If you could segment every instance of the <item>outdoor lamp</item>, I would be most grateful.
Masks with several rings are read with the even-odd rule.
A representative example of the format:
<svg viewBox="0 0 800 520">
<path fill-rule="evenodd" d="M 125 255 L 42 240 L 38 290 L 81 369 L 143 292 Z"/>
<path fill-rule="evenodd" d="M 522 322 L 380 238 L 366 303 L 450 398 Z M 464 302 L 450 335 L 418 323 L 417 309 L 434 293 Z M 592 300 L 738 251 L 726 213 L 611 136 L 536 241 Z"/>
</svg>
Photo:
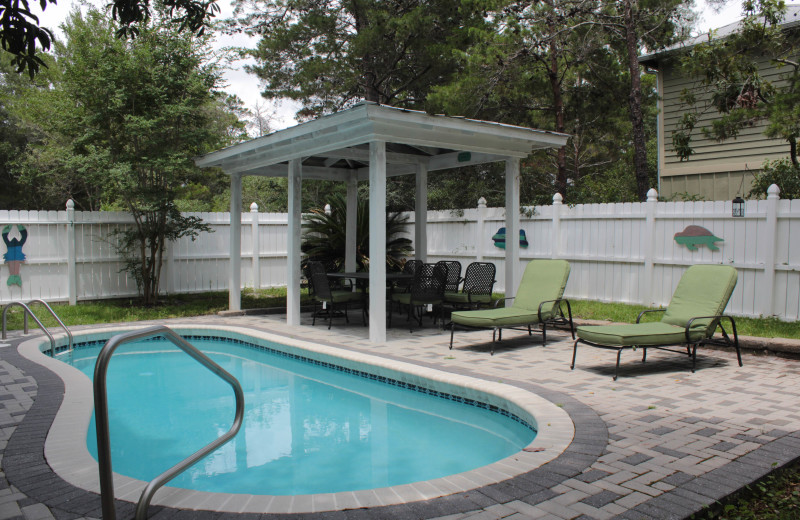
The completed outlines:
<svg viewBox="0 0 800 520">
<path fill-rule="evenodd" d="M 732 217 L 745 217 L 745 201 L 741 197 L 737 196 L 732 200 Z"/>
</svg>

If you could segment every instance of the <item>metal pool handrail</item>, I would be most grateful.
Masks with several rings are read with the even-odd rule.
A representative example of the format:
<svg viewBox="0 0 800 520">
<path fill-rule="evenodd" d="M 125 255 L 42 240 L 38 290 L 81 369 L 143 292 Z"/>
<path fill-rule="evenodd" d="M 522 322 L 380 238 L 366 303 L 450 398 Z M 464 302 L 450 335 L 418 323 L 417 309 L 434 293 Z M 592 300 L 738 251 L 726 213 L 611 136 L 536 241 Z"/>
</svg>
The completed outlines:
<svg viewBox="0 0 800 520">
<path fill-rule="evenodd" d="M 26 335 L 28 331 L 27 322 L 27 316 L 29 315 L 34 319 L 41 329 L 49 338 L 51 346 L 51 356 L 55 357 L 56 353 L 55 340 L 53 336 L 40 320 L 36 316 L 26 304 L 20 301 L 15 301 L 6 305 L 3 310 L 2 317 L 2 339 L 5 340 L 7 336 L 6 329 L 7 331 L 7 312 L 9 308 L 15 305 L 21 306 L 25 312 L 25 327 L 24 332 Z M 71 341 L 71 333 L 69 336 Z"/>
<path fill-rule="evenodd" d="M 101 494 L 102 516 L 105 520 L 115 520 L 113 473 L 111 461 L 106 376 L 109 361 L 116 348 L 124 343 L 158 335 L 163 336 L 204 366 L 231 385 L 234 391 L 236 403 L 235 417 L 231 428 L 226 433 L 155 478 L 143 490 L 136 508 L 135 516 L 136 520 L 143 520 L 147 518 L 147 509 L 152 498 L 157 490 L 189 467 L 233 438 L 241 427 L 244 410 L 244 395 L 238 380 L 168 327 L 157 325 L 140 330 L 116 335 L 107 341 L 97 358 L 94 374 L 94 396 Z"/>
<path fill-rule="evenodd" d="M 73 345 L 73 336 L 71 332 L 47 302 L 41 299 L 34 299 L 27 302 L 28 307 L 29 306 L 34 303 L 39 303 L 43 305 L 57 322 L 65 331 L 68 337 L 68 349 L 71 350 Z M 26 313 L 24 316 L 24 334 L 28 334 L 28 316 Z M 56 355 L 53 351 L 52 356 Z"/>
</svg>

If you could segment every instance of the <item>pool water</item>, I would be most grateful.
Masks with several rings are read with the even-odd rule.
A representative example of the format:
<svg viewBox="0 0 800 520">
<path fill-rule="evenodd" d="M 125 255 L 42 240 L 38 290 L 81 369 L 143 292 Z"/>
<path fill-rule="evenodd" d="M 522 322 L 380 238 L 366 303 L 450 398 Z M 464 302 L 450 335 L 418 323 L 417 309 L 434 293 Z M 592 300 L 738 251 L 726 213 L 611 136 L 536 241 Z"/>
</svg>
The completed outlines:
<svg viewBox="0 0 800 520">
<path fill-rule="evenodd" d="M 531 426 L 480 405 L 475 406 L 382 382 L 225 340 L 187 339 L 240 381 L 245 395 L 245 422 L 236 437 L 168 484 L 172 486 L 204 491 L 276 495 L 315 494 L 378 488 L 434 479 L 478 468 L 517 453 L 531 442 L 536 435 Z M 230 387 L 166 340 L 125 344 L 116 350 L 108 369 L 108 394 L 113 471 L 147 482 L 227 431 L 234 417 L 234 396 Z M 74 349 L 71 363 L 91 378 L 99 346 Z M 96 457 L 95 425 L 92 419 L 87 439 L 88 450 Z"/>
</svg>

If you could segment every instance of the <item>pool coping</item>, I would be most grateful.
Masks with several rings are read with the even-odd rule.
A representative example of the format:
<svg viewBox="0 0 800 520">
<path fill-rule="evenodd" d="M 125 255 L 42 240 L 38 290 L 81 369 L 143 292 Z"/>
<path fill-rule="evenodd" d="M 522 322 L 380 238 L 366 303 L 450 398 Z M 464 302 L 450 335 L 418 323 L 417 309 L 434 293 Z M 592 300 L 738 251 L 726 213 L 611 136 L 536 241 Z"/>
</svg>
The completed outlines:
<svg viewBox="0 0 800 520">
<path fill-rule="evenodd" d="M 152 505 L 232 513 L 307 513 L 387 506 L 430 500 L 470 491 L 523 475 L 556 459 L 573 441 L 575 429 L 569 415 L 555 404 L 529 391 L 508 385 L 395 360 L 253 329 L 223 325 L 171 324 L 171 328 L 184 335 L 201 335 L 210 331 L 282 343 L 292 349 L 301 348 L 308 357 L 345 367 L 360 370 L 413 383 L 423 380 L 432 384 L 432 390 L 451 393 L 459 392 L 463 397 L 503 406 L 505 400 L 515 407 L 512 411 L 525 420 L 536 423 L 538 434 L 532 443 L 523 451 L 487 466 L 459 474 L 428 481 L 369 490 L 309 495 L 284 496 L 214 493 L 165 486 L 154 497 Z M 55 372 L 65 385 L 65 396 L 45 441 L 45 458 L 55 473 L 77 488 L 96 493 L 100 490 L 96 460 L 89 454 L 85 440 L 93 403 L 91 382 L 80 371 L 41 353 L 48 344 L 40 338 L 20 343 L 19 353 Z M 115 497 L 125 501 L 137 501 L 147 483 L 114 473 Z M 129 326 L 105 328 L 100 332 L 84 331 L 76 334 L 76 341 L 90 341 L 133 329 Z"/>
<path fill-rule="evenodd" d="M 582 474 L 603 454 L 608 441 L 608 430 L 601 418 L 593 409 L 567 394 L 525 381 L 508 380 L 508 384 L 533 392 L 561 407 L 570 417 L 576 428 L 572 442 L 559 456 L 537 468 L 508 479 L 471 490 L 442 497 L 395 505 L 346 510 L 347 519 L 357 513 L 362 517 L 420 518 L 464 513 L 515 500 L 531 504 L 545 501 L 556 495 L 551 488 L 561 482 L 576 478 L 583 480 Z M 62 380 L 48 368 L 19 356 L 15 350 L 14 362 L 34 378 L 38 386 L 38 396 L 9 440 L 3 461 L 7 480 L 32 501 L 38 501 L 52 508 L 83 516 L 101 516 L 99 495 L 73 486 L 52 471 L 45 458 L 42 447 L 56 412 L 64 399 L 64 388 Z M 411 364 L 433 368 L 443 373 L 474 375 L 470 369 L 451 367 L 446 368 L 422 361 L 416 361 Z M 148 512 L 151 516 L 161 511 L 169 516 L 190 511 L 152 505 Z M 133 502 L 116 499 L 118 514 L 133 513 Z M 231 513 L 215 513 L 213 518 L 249 518 L 253 516 Z M 333 511 L 320 514 L 324 518 L 344 518 L 344 511 Z M 329 342 L 329 346 L 353 352 L 362 352 L 358 348 Z M 289 333 L 269 331 L 284 340 L 303 337 Z M 291 515 L 297 518 L 319 518 L 319 513 Z M 204 510 L 192 510 L 192 518 L 198 518 Z M 408 363 L 391 355 L 383 355 L 387 359 Z M 180 327 L 181 323 L 168 322 L 170 326 Z M 185 326 L 196 327 L 196 322 L 188 322 Z M 250 331 L 260 329 L 251 326 Z M 14 341 L 18 346 L 22 341 Z"/>
</svg>

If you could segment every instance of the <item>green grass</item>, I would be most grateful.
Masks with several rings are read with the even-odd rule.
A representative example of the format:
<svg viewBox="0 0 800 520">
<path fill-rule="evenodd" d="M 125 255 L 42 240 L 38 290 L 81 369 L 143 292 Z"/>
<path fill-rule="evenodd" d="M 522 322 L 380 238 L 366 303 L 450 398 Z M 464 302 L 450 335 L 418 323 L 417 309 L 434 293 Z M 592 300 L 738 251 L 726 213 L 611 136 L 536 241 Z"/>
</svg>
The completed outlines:
<svg viewBox="0 0 800 520">
<path fill-rule="evenodd" d="M 692 516 L 698 520 L 792 520 L 800 518 L 800 464 L 795 463 L 770 475 L 758 482 L 748 486 L 728 499 L 722 504 L 718 504 L 704 512 Z"/>
<path fill-rule="evenodd" d="M 607 320 L 617 322 L 633 323 L 640 312 L 648 308 L 644 306 L 613 303 L 608 303 L 593 301 L 570 301 L 572 308 L 573 315 L 584 319 Z M 740 335 L 770 338 L 776 337 L 800 339 L 800 323 L 794 322 L 784 322 L 774 318 L 755 318 L 735 317 L 737 331 Z M 645 319 L 661 319 L 658 313 L 654 313 Z"/>
<path fill-rule="evenodd" d="M 53 310 L 67 326 L 140 321 L 199 316 L 213 314 L 228 308 L 228 292 L 210 292 L 184 295 L 162 296 L 160 304 L 150 307 L 142 306 L 137 298 L 81 302 L 74 306 L 63 304 L 52 304 Z M 273 288 L 255 291 L 248 289 L 242 290 L 242 309 L 286 307 L 286 288 Z M 9 309 L 8 320 L 8 330 L 23 329 L 23 308 L 16 306 Z M 47 327 L 57 327 L 57 323 L 41 306 L 34 304 L 31 308 Z M 301 304 L 308 301 L 307 290 L 301 291 Z M 29 319 L 29 325 L 32 329 L 37 327 L 34 321 Z"/>
<path fill-rule="evenodd" d="M 53 307 L 55 311 L 67 326 L 165 319 L 215 314 L 228 308 L 228 292 L 210 292 L 196 294 L 164 296 L 160 304 L 152 307 L 143 307 L 136 298 L 87 302 L 82 302 L 75 306 L 60 304 Z M 571 302 L 573 316 L 580 318 L 632 323 L 645 306 L 575 300 Z M 778 337 L 800 339 L 800 324 L 783 322 L 774 318 L 753 319 L 736 317 L 738 334 L 761 337 Z M 285 287 L 259 290 L 245 289 L 242 293 L 242 309 L 285 307 L 286 293 Z M 14 307 L 9 311 L 8 330 L 22 329 L 22 308 Z M 47 313 L 33 309 L 48 328 L 57 324 Z M 308 296 L 306 291 L 301 292 L 301 302 L 308 302 Z M 495 298 L 501 298 L 503 294 L 495 294 Z M 656 313 L 651 319 L 660 319 Z M 32 321 L 30 327 L 36 327 Z"/>
</svg>

